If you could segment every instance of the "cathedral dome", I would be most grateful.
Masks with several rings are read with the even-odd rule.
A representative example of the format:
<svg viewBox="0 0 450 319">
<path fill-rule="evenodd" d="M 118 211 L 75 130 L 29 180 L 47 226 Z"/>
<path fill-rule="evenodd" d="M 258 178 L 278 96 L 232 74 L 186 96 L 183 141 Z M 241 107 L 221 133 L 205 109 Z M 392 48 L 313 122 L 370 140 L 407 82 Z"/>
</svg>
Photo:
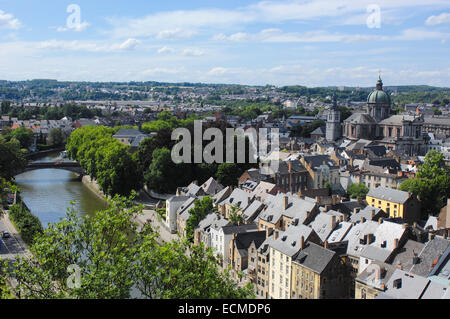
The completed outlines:
<svg viewBox="0 0 450 319">
<path fill-rule="evenodd" d="M 367 103 L 374 104 L 389 104 L 390 106 L 391 101 L 390 97 L 383 89 L 383 84 L 381 78 L 379 77 L 375 90 L 369 94 L 367 101 Z"/>
<path fill-rule="evenodd" d="M 382 90 L 375 90 L 369 94 L 367 101 L 368 103 L 381 104 L 390 104 L 390 98 L 388 94 Z"/>
</svg>

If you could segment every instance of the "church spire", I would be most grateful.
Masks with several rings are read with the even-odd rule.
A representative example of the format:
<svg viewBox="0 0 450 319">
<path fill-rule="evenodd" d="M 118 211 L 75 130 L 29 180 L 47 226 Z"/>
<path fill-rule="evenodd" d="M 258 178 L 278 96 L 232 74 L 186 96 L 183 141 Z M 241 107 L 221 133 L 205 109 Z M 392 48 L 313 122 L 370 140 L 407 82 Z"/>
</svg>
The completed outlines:
<svg viewBox="0 0 450 319">
<path fill-rule="evenodd" d="M 382 90 L 383 88 L 383 83 L 381 79 L 381 71 L 379 71 L 379 75 L 378 80 L 376 85 L 376 89 L 378 90 Z"/>
</svg>

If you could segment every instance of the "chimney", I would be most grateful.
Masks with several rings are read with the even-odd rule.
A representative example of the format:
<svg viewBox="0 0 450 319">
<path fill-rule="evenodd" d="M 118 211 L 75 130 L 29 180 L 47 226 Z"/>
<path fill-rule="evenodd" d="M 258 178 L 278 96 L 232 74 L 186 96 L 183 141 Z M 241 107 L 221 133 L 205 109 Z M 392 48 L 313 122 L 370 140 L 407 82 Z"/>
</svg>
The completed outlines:
<svg viewBox="0 0 450 319">
<path fill-rule="evenodd" d="M 284 196 L 283 199 L 283 209 L 286 210 L 288 206 L 288 196 Z"/>
<path fill-rule="evenodd" d="M 377 266 L 375 269 L 375 276 L 376 280 L 380 280 L 381 276 L 380 272 L 381 274 L 381 272 L 379 268 Z"/>
<path fill-rule="evenodd" d="M 325 239 L 324 246 L 325 247 L 323 248 L 328 249 L 328 243 Z"/>
<path fill-rule="evenodd" d="M 378 224 L 382 224 L 383 223 L 383 219 L 381 216 L 378 220 Z"/>
<path fill-rule="evenodd" d="M 396 238 L 394 240 L 394 249 L 397 249 L 398 247 L 399 240 L 400 239 Z"/>
<path fill-rule="evenodd" d="M 332 215 L 331 218 L 331 227 L 333 230 L 336 226 L 336 216 Z"/>
<path fill-rule="evenodd" d="M 302 251 L 304 248 L 304 236 L 301 236 L 300 241 L 300 247 Z"/>
<path fill-rule="evenodd" d="M 279 231 L 277 230 L 275 230 L 273 234 L 274 238 L 274 240 L 277 240 L 278 239 Z"/>
<path fill-rule="evenodd" d="M 194 184 L 198 186 L 198 180 L 194 180 L 196 181 L 193 181 L 193 185 Z"/>
<path fill-rule="evenodd" d="M 428 237 L 429 241 L 433 240 L 435 236 L 433 233 L 429 232 Z"/>
<path fill-rule="evenodd" d="M 317 196 L 315 197 L 315 201 L 318 205 L 320 201 L 319 196 Z"/>
<path fill-rule="evenodd" d="M 371 211 L 371 215 L 370 213 L 371 220 L 373 220 L 375 216 L 375 209 L 372 209 Z"/>
<path fill-rule="evenodd" d="M 413 225 L 414 228 L 417 228 L 417 222 L 414 222 Z"/>
<path fill-rule="evenodd" d="M 331 205 L 325 205 L 324 208 L 325 208 L 325 212 L 327 212 L 331 209 Z"/>
</svg>

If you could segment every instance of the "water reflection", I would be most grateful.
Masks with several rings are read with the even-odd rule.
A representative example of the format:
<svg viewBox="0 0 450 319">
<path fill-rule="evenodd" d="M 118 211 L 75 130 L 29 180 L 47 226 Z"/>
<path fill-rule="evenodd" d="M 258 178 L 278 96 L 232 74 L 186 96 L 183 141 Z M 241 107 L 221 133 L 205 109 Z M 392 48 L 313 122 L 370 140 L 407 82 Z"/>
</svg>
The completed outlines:
<svg viewBox="0 0 450 319">
<path fill-rule="evenodd" d="M 71 201 L 75 202 L 74 208 L 82 215 L 88 214 L 91 215 L 97 211 L 106 207 L 106 203 L 92 192 L 78 180 L 78 176 L 74 172 L 56 169 L 44 169 L 26 172 L 15 177 L 16 181 L 21 190 L 21 195 L 24 201 L 31 211 L 34 214 L 40 219 L 44 227 L 47 227 L 49 223 L 57 222 L 66 216 L 67 208 L 71 206 Z M 57 153 L 38 160 L 41 162 L 58 161 L 62 160 Z"/>
</svg>

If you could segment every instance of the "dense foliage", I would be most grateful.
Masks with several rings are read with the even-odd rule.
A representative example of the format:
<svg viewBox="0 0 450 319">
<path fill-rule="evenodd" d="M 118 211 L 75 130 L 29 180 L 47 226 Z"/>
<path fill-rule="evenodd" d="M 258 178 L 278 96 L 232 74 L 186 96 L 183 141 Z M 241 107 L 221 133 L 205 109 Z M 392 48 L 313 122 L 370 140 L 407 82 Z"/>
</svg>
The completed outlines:
<svg viewBox="0 0 450 319">
<path fill-rule="evenodd" d="M 10 290 L 17 298 L 32 299 L 53 299 L 60 298 L 83 299 L 164 298 L 248 298 L 254 296 L 249 286 L 242 288 L 230 280 L 226 273 L 222 273 L 212 252 L 201 246 L 191 246 L 187 241 L 158 244 L 156 234 L 147 223 L 139 232 L 135 217 L 142 212 L 142 207 L 137 207 L 132 204 L 132 199 L 122 198 L 115 196 L 107 209 L 99 211 L 92 217 L 87 216 L 81 217 L 71 208 L 66 217 L 58 223 L 49 226 L 30 248 L 34 259 L 20 258 L 10 268 L 5 260 L 1 265 L 10 272 L 2 271 L 3 277 L 12 276 L 18 284 Z M 72 270 L 79 269 L 79 278 Z"/>
<path fill-rule="evenodd" d="M 258 165 L 250 162 L 251 153 L 249 140 L 245 137 L 245 154 L 244 163 L 232 164 L 232 165 L 217 163 L 195 163 L 194 158 L 194 152 L 192 151 L 190 163 L 173 163 L 170 149 L 179 141 L 172 140 L 172 130 L 165 128 L 158 132 L 156 136 L 144 140 L 141 144 L 138 150 L 137 155 L 140 167 L 144 173 L 146 185 L 151 189 L 160 193 L 174 193 L 177 187 L 184 186 L 195 180 L 199 181 L 199 186 L 211 177 L 219 178 L 220 182 L 225 186 L 233 185 L 237 185 L 237 179 L 244 171 Z M 225 139 L 227 124 L 223 121 L 215 122 L 202 125 L 203 133 L 209 128 L 219 128 Z M 233 136 L 234 140 L 234 162 L 237 163 L 237 151 L 238 139 L 243 137 Z M 194 131 L 193 124 L 189 124 L 186 126 L 192 138 L 194 136 Z M 203 150 L 211 142 L 202 138 L 202 145 Z M 194 144 L 194 138 L 191 139 L 191 151 L 199 146 Z M 166 117 L 160 121 L 165 121 L 170 123 L 173 119 L 170 117 Z M 224 161 L 226 152 L 226 145 L 224 142 L 223 147 Z"/>
<path fill-rule="evenodd" d="M 364 184 L 358 183 L 353 183 L 348 187 L 347 192 L 347 194 L 350 198 L 355 199 L 359 197 L 364 199 L 369 191 L 369 190 Z"/>
<path fill-rule="evenodd" d="M 121 143 L 112 137 L 118 129 L 108 128 L 100 126 L 86 126 L 73 132 L 67 142 L 66 147 L 69 156 L 77 160 L 90 176 L 95 179 L 104 193 L 110 195 L 120 194 L 121 195 L 129 195 L 132 190 L 139 190 L 142 186 L 142 173 L 134 156 L 129 151 L 130 147 L 122 145 Z"/>
<path fill-rule="evenodd" d="M 189 210 L 189 217 L 187 221 L 185 230 L 186 232 L 186 237 L 190 242 L 194 242 L 194 232 L 200 221 L 202 221 L 207 215 L 213 211 L 213 201 L 210 196 L 206 196 L 201 199 L 195 200 L 193 208 Z"/>
<path fill-rule="evenodd" d="M 12 105 L 10 101 L 3 101 L 0 115 L 7 115 L 11 117 L 16 117 L 20 120 L 29 120 L 33 118 L 40 120 L 59 120 L 64 117 L 68 117 L 74 120 L 81 118 L 91 118 L 102 115 L 101 110 L 96 108 L 88 108 L 87 106 L 70 103 L 58 106 L 47 106 L 46 104 L 38 106 L 24 108 L 22 105 Z"/>
<path fill-rule="evenodd" d="M 38 217 L 34 215 L 24 206 L 20 204 L 17 204 L 10 207 L 9 216 L 17 228 L 20 233 L 22 239 L 29 245 L 33 244 L 34 241 L 37 235 L 38 236 L 43 233 L 43 228 L 41 223 Z"/>
<path fill-rule="evenodd" d="M 415 178 L 406 180 L 400 185 L 399 190 L 408 191 L 419 197 L 422 203 L 421 206 L 422 218 L 426 219 L 430 215 L 437 215 L 442 207 L 446 204 L 447 198 L 450 198 L 450 167 L 446 166 L 444 155 L 438 151 L 432 150 L 427 153 L 424 163 L 420 166 Z"/>
<path fill-rule="evenodd" d="M 20 150 L 20 142 L 16 139 L 12 138 L 9 142 L 2 136 L 0 136 L 0 177 L 3 177 L 9 180 L 14 177 L 16 173 L 26 166 L 27 161 L 24 157 L 24 153 Z"/>
</svg>

